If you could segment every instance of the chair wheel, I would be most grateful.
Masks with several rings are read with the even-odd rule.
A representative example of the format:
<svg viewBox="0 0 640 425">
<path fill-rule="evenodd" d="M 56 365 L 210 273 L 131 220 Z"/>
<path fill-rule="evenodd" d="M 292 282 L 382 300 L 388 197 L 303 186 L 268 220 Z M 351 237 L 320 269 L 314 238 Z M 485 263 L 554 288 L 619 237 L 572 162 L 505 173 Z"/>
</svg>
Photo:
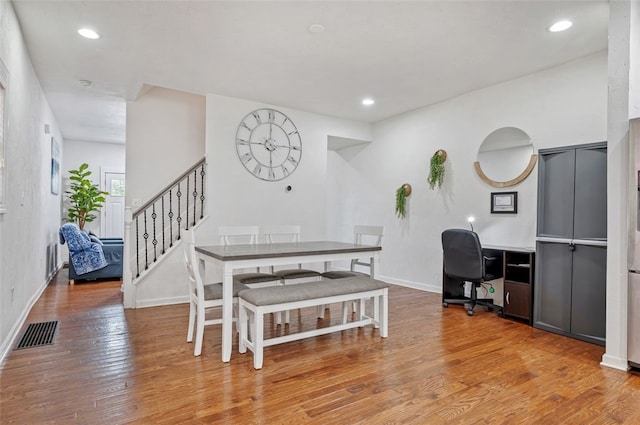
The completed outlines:
<svg viewBox="0 0 640 425">
<path fill-rule="evenodd" d="M 467 310 L 468 317 L 469 316 L 473 316 L 473 310 Z"/>
<path fill-rule="evenodd" d="M 444 302 L 442 303 L 443 307 L 446 307 L 444 308 L 448 307 L 448 303 L 447 302 Z"/>
</svg>

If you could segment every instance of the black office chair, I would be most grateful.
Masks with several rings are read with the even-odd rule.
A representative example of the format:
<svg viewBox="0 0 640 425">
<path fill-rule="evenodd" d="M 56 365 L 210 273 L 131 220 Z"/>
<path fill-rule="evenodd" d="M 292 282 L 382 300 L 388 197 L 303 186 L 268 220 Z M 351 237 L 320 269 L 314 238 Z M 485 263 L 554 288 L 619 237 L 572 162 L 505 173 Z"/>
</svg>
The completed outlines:
<svg viewBox="0 0 640 425">
<path fill-rule="evenodd" d="M 492 311 L 495 307 L 492 299 L 487 298 L 477 299 L 477 289 L 483 282 L 499 278 L 494 272 L 497 258 L 484 256 L 478 236 L 475 232 L 463 229 L 449 229 L 442 232 L 443 260 L 445 279 L 449 278 L 458 282 L 463 292 L 464 282 L 472 282 L 470 298 L 464 297 L 452 299 L 443 299 L 443 306 L 448 308 L 448 304 L 468 304 L 467 314 L 471 316 L 476 305 L 486 306 Z"/>
</svg>

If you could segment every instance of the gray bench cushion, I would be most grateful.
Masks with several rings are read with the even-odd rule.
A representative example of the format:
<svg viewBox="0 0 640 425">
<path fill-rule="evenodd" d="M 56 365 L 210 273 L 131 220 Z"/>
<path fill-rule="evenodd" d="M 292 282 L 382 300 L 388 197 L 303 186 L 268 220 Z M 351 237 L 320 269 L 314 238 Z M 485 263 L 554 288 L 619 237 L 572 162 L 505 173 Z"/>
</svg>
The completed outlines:
<svg viewBox="0 0 640 425">
<path fill-rule="evenodd" d="M 204 300 L 215 300 L 222 299 L 222 283 L 214 283 L 210 284 L 204 285 Z M 233 297 L 237 297 L 238 293 L 249 288 L 246 285 L 239 283 L 233 282 Z"/>
<path fill-rule="evenodd" d="M 390 286 L 385 282 L 364 277 L 352 277 L 328 281 L 311 282 L 289 285 L 249 289 L 241 291 L 237 296 L 252 304 L 258 306 L 272 305 L 347 294 L 356 293 L 385 288 Z"/>
<path fill-rule="evenodd" d="M 233 281 L 244 284 L 253 284 L 273 281 L 279 283 L 280 277 L 272 274 L 262 273 L 243 273 L 233 276 Z"/>
<path fill-rule="evenodd" d="M 330 272 L 325 272 L 321 274 L 323 278 L 332 279 L 341 279 L 343 278 L 359 276 L 364 277 L 369 277 L 369 274 L 367 273 L 358 272 L 354 271 L 328 271 Z"/>
<path fill-rule="evenodd" d="M 275 270 L 274 274 L 283 279 L 296 279 L 312 277 L 319 277 L 320 273 L 316 271 L 312 270 L 304 269 L 289 269 L 276 271 Z"/>
</svg>

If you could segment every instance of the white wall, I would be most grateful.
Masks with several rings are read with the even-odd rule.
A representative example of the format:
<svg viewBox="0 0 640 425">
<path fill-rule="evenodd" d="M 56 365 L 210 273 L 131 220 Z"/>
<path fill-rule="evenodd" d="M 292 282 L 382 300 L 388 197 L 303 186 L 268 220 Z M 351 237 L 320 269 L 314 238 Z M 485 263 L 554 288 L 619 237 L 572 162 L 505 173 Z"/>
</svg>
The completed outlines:
<svg viewBox="0 0 640 425">
<path fill-rule="evenodd" d="M 0 57 L 9 72 L 9 78 L 6 96 L 6 126 L 4 131 L 5 149 L 5 193 L 6 213 L 0 215 L 0 358 L 10 349 L 12 340 L 17 334 L 29 310 L 46 286 L 50 277 L 61 264 L 60 256 L 55 252 L 58 245 L 58 231 L 61 221 L 60 204 L 62 189 L 57 196 L 50 193 L 51 136 L 55 137 L 62 145 L 62 138 L 55 119 L 45 98 L 25 46 L 17 19 L 10 2 L 0 0 Z M 49 124 L 50 134 L 45 134 L 45 124 Z"/>
<path fill-rule="evenodd" d="M 149 200 L 181 174 L 204 157 L 205 123 L 205 97 L 158 87 L 154 87 L 136 100 L 127 102 L 126 155 L 127 160 L 126 169 L 127 184 L 126 193 L 126 205 L 132 205 L 133 199 L 139 199 L 143 203 Z"/>
<path fill-rule="evenodd" d="M 145 203 L 189 168 L 203 158 L 205 154 L 205 97 L 163 88 L 155 87 L 136 100 L 127 103 L 126 188 L 126 205 L 138 208 L 133 203 L 134 199 L 139 200 L 141 204 Z M 136 285 L 137 306 L 159 305 L 185 301 L 187 293 L 186 277 L 180 254 L 172 253 Z"/>
<path fill-rule="evenodd" d="M 640 2 L 636 1 L 629 2 L 630 20 L 629 43 L 629 119 L 640 118 Z"/>
<path fill-rule="evenodd" d="M 483 183 L 472 169 L 479 146 L 487 135 L 498 128 L 509 126 L 521 128 L 531 136 L 536 149 L 606 140 L 607 70 L 607 56 L 604 52 L 559 67 L 464 95 L 442 103 L 400 115 L 374 125 L 373 143 L 346 159 L 336 153 L 329 156 L 332 190 L 343 195 L 342 201 L 328 205 L 329 222 L 336 223 L 342 229 L 352 229 L 354 224 L 383 224 L 386 228 L 380 263 L 380 276 L 390 281 L 435 291 L 441 291 L 442 261 L 440 234 L 446 228 L 467 228 L 466 216 L 476 215 L 475 228 L 484 244 L 527 246 L 535 246 L 537 187 L 537 172 L 518 185 L 503 191 L 518 191 L 518 215 L 490 215 L 490 193 L 501 191 Z M 430 158 L 437 149 L 445 149 L 448 153 L 443 189 L 430 190 L 426 182 Z M 395 190 L 406 181 L 414 187 L 408 202 L 408 215 L 403 221 L 394 216 Z"/>
<path fill-rule="evenodd" d="M 95 142 L 65 140 L 63 144 L 63 160 L 61 165 L 62 183 L 62 191 L 66 190 L 70 184 L 68 171 L 72 169 L 76 169 L 83 163 L 87 163 L 89 166 L 88 170 L 92 172 L 90 179 L 102 189 L 104 189 L 100 182 L 101 174 L 101 170 L 105 168 L 116 170 L 125 171 L 125 165 L 126 149 L 124 144 L 105 143 Z M 98 216 L 95 221 L 89 223 L 84 227 L 88 230 L 91 230 L 98 235 L 100 235 L 100 214 L 95 214 Z M 63 207 L 62 216 L 64 220 L 67 215 L 67 209 L 63 197 Z"/>
<path fill-rule="evenodd" d="M 629 137 L 632 96 L 631 85 L 631 65 L 637 52 L 632 51 L 631 35 L 638 34 L 638 28 L 632 28 L 639 23 L 631 19 L 633 4 L 629 2 L 611 2 L 610 7 L 608 41 L 608 64 L 607 147 L 607 280 L 606 297 L 607 301 L 606 320 L 606 350 L 601 364 L 623 370 L 627 370 L 627 347 L 629 238 L 634 230 L 628 226 L 628 210 L 629 196 L 631 189 L 635 194 L 635 183 L 629 188 L 630 162 L 633 152 L 629 145 Z"/>
<path fill-rule="evenodd" d="M 222 225 L 238 225 L 301 224 L 303 241 L 324 239 L 327 234 L 326 224 L 327 158 L 327 141 L 329 136 L 366 140 L 371 138 L 370 124 L 345 120 L 239 99 L 209 94 L 207 98 L 207 156 L 208 164 L 207 188 L 209 221 L 203 226 L 201 235 L 208 235 L 210 241 L 217 242 L 217 228 Z M 263 107 L 272 107 L 288 116 L 296 125 L 302 137 L 303 151 L 300 165 L 288 178 L 275 182 L 262 181 L 250 174 L 242 165 L 236 153 L 235 138 L 237 127 L 247 113 Z M 293 186 L 290 192 L 284 191 L 287 185 Z"/>
</svg>

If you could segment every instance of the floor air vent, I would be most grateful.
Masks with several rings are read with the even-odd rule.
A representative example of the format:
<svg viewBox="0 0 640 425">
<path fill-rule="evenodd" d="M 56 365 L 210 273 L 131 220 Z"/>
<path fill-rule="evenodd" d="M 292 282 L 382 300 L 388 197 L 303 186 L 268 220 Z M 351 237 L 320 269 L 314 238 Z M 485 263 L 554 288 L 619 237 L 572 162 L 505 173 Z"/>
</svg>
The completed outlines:
<svg viewBox="0 0 640 425">
<path fill-rule="evenodd" d="M 49 321 L 51 322 L 30 323 L 24 332 L 15 350 L 45 345 L 53 344 L 59 322 L 60 321 Z"/>
</svg>

